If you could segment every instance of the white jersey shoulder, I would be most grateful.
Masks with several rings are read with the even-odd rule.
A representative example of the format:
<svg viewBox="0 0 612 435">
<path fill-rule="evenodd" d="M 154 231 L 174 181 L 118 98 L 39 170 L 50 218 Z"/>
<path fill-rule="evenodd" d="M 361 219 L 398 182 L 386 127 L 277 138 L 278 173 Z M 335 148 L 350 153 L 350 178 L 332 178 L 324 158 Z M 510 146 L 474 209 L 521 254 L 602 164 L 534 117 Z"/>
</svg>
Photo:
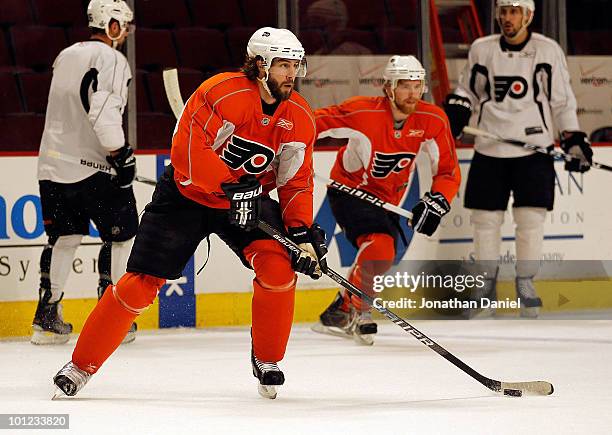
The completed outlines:
<svg viewBox="0 0 612 435">
<path fill-rule="evenodd" d="M 537 33 L 531 33 L 529 40 L 520 50 L 509 50 L 503 45 L 499 34 L 479 38 L 471 46 L 466 66 L 461 74 L 456 93 L 469 99 L 479 128 L 493 132 L 503 137 L 512 138 L 543 146 L 551 145 L 559 131 L 570 130 L 579 130 L 576 112 L 576 101 L 571 87 L 564 53 L 558 44 L 553 40 Z M 499 157 L 517 157 L 532 153 L 515 147 L 480 138 L 476 139 L 475 149 L 484 154 Z"/>
<path fill-rule="evenodd" d="M 41 141 L 38 166 L 38 179 L 66 183 L 77 182 L 95 174 L 97 165 L 107 167 L 106 157 L 110 151 L 118 149 L 126 143 L 122 126 L 122 115 L 127 103 L 128 85 L 132 75 L 126 58 L 122 53 L 99 41 L 88 41 L 77 43 L 61 51 L 54 62 L 43 134 Z M 90 162 L 90 165 L 75 163 L 74 160 Z"/>
</svg>

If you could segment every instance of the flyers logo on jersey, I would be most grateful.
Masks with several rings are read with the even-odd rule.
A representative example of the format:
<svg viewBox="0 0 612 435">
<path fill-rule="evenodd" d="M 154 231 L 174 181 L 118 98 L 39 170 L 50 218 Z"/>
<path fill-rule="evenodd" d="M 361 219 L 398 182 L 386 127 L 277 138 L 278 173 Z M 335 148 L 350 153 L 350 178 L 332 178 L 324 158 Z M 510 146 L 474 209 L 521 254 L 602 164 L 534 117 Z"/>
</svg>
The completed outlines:
<svg viewBox="0 0 612 435">
<path fill-rule="evenodd" d="M 293 129 L 293 123 L 290 121 L 281 118 L 277 121 L 276 126 L 277 126 L 285 129 L 290 131 L 291 130 Z"/>
<path fill-rule="evenodd" d="M 377 178 L 384 178 L 388 176 L 393 172 L 398 173 L 407 167 L 409 167 L 415 155 L 414 153 L 387 153 L 375 152 L 375 155 L 371 172 L 372 177 Z"/>
<path fill-rule="evenodd" d="M 247 173 L 256 174 L 263 172 L 275 157 L 275 152 L 270 148 L 262 144 L 234 135 L 233 135 L 227 145 L 223 150 L 220 157 L 231 169 L 237 170 L 243 168 Z"/>
<path fill-rule="evenodd" d="M 494 76 L 495 96 L 495 102 L 502 102 L 507 95 L 515 99 L 519 99 L 525 96 L 528 89 L 528 85 L 526 80 L 519 76 Z"/>
</svg>

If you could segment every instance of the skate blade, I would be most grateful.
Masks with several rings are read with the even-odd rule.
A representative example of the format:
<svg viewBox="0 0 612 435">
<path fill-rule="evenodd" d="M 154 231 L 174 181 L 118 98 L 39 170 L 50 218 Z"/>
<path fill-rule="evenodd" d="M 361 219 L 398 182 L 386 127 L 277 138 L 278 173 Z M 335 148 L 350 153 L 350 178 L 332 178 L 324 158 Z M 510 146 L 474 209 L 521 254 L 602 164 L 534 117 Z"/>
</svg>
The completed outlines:
<svg viewBox="0 0 612 435">
<path fill-rule="evenodd" d="M 312 325 L 311 330 L 321 334 L 334 336 L 344 338 L 350 339 L 354 336 L 347 331 L 343 329 L 335 327 L 329 327 L 324 325 L 320 323 L 315 323 L 317 324 Z"/>
<path fill-rule="evenodd" d="M 521 306 L 520 313 L 520 317 L 523 318 L 527 318 L 534 319 L 538 318 L 540 310 L 540 307 L 525 307 Z"/>
<path fill-rule="evenodd" d="M 465 315 L 465 318 L 469 320 L 470 319 L 483 319 L 492 318 L 496 316 L 496 312 L 495 309 L 489 308 L 486 308 L 482 309 L 469 309 Z"/>
<path fill-rule="evenodd" d="M 130 333 L 129 331 L 123 340 L 122 340 L 121 344 L 126 344 L 134 342 L 136 338 L 136 333 L 132 331 L 130 331 Z"/>
<path fill-rule="evenodd" d="M 264 398 L 271 399 L 275 399 L 277 396 L 277 390 L 275 385 L 266 385 L 258 384 L 258 393 Z"/>
<path fill-rule="evenodd" d="M 70 334 L 58 334 L 48 331 L 43 330 L 39 327 L 34 326 L 33 329 L 33 333 L 30 342 L 36 345 L 45 345 L 64 344 L 68 342 L 70 338 Z"/>
<path fill-rule="evenodd" d="M 63 396 L 65 396 L 64 392 L 58 387 L 55 384 L 51 399 L 52 401 L 60 398 Z"/>
<path fill-rule="evenodd" d="M 354 341 L 358 344 L 361 345 L 368 346 L 372 346 L 374 343 L 374 338 L 375 334 L 359 334 L 355 333 L 353 336 Z"/>
</svg>

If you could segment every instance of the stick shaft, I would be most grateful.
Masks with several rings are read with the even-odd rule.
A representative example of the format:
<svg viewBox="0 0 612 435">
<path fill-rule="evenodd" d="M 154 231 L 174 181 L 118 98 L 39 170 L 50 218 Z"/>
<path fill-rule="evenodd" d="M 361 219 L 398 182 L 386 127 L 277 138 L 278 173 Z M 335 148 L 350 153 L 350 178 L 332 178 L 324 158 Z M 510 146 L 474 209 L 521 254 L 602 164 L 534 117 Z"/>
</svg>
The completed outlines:
<svg viewBox="0 0 612 435">
<path fill-rule="evenodd" d="M 467 126 L 463 128 L 463 132 L 475 136 L 482 137 L 517 146 L 564 160 L 565 161 L 571 161 L 575 158 L 569 154 L 552 149 L 548 149 L 540 146 L 517 140 L 503 138 L 497 135 L 484 130 L 483 130 Z M 593 162 L 589 165 L 593 168 L 600 169 L 608 171 L 612 171 L 612 166 L 597 162 Z"/>
<path fill-rule="evenodd" d="M 375 196 L 361 190 L 347 186 L 334 180 L 315 175 L 315 177 L 321 181 L 326 183 L 328 186 L 352 196 L 363 200 L 374 205 L 385 209 L 411 220 L 413 216 L 411 212 L 393 204 L 383 201 Z"/>
</svg>

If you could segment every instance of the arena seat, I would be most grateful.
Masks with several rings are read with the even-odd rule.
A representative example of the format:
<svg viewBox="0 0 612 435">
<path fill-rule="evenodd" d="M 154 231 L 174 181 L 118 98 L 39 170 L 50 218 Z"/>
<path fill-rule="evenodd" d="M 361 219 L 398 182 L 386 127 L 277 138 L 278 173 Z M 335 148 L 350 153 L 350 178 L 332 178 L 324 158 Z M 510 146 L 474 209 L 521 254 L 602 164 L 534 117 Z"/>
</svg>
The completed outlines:
<svg viewBox="0 0 612 435">
<path fill-rule="evenodd" d="M 159 70 L 170 67 L 176 67 L 178 63 L 175 49 L 170 30 L 158 29 L 138 28 L 135 35 L 136 43 L 136 58 L 137 68 L 142 68 L 150 71 Z"/>
<path fill-rule="evenodd" d="M 246 44 L 252 35 L 257 29 L 253 27 L 239 27 L 227 29 L 226 33 L 227 45 L 229 49 L 231 61 L 231 65 L 234 67 L 240 67 L 244 62 L 246 54 Z"/>
<path fill-rule="evenodd" d="M 0 68 L 7 66 L 11 66 L 13 62 L 12 61 L 10 53 L 7 45 L 6 44 L 3 33 L 0 30 Z"/>
<path fill-rule="evenodd" d="M 148 73 L 146 78 L 152 105 L 152 111 L 170 114 L 172 113 L 166 95 L 161 72 Z M 184 101 L 188 99 L 196 88 L 204 81 L 204 77 L 201 71 L 179 69 L 178 75 L 181 94 Z"/>
<path fill-rule="evenodd" d="M 192 25 L 191 24 L 189 13 L 185 4 L 182 0 L 175 1 L 161 0 L 135 0 L 135 18 L 138 25 L 147 28 L 178 28 Z"/>
<path fill-rule="evenodd" d="M 61 50 L 67 46 L 67 41 L 63 29 L 43 26 L 14 26 L 9 30 L 14 44 L 16 65 L 28 67 L 40 71 L 45 71 L 51 69 L 53 62 Z"/>
<path fill-rule="evenodd" d="M 163 113 L 138 113 L 137 120 L 137 127 L 138 147 L 142 149 L 165 149 L 170 150 L 172 138 L 172 133 L 174 129 L 176 122 L 173 116 Z"/>
<path fill-rule="evenodd" d="M 42 25 L 57 26 L 87 26 L 87 21 L 86 8 L 80 0 L 32 0 L 34 8 L 34 12 L 38 23 Z"/>
<path fill-rule="evenodd" d="M 16 24 L 22 25 L 33 24 L 33 17 L 29 2 L 22 0 L 2 0 L 0 3 L 0 25 L 4 26 L 8 26 Z"/>
<path fill-rule="evenodd" d="M 388 25 L 387 14 L 386 16 L 385 6 L 383 1 L 362 0 L 344 0 L 348 11 L 348 18 L 347 27 L 357 29 L 374 29 Z"/>
<path fill-rule="evenodd" d="M 52 72 L 35 73 L 22 73 L 18 75 L 19 80 L 21 83 L 25 105 L 25 111 L 42 114 L 46 112 L 47 101 L 52 77 Z"/>
<path fill-rule="evenodd" d="M 22 109 L 19 91 L 14 73 L 4 72 L 0 72 L 0 114 L 15 113 L 22 112 Z"/>
<path fill-rule="evenodd" d="M 224 35 L 221 31 L 215 29 L 201 28 L 185 28 L 176 30 L 174 34 L 181 66 L 201 70 L 213 70 L 230 65 L 230 61 Z"/>
<path fill-rule="evenodd" d="M 44 115 L 28 113 L 22 113 L 20 114 L 9 114 L 4 116 L 0 116 L 0 131 L 2 131 L 2 145 L 4 150 L 21 151 L 37 151 L 40 145 L 40 141 L 44 127 Z"/>
<path fill-rule="evenodd" d="M 240 27 L 244 25 L 239 5 L 237 0 L 223 0 L 223 8 L 218 5 L 211 6 L 210 0 L 190 0 L 189 5 L 192 13 L 192 17 L 194 26 L 210 27 L 224 30 L 230 27 Z"/>
<path fill-rule="evenodd" d="M 75 44 L 73 43 L 89 40 L 91 35 L 91 30 L 87 27 L 73 27 L 68 29 L 68 40 L 70 45 Z"/>
<path fill-rule="evenodd" d="M 136 94 L 137 104 L 137 112 L 151 112 L 153 109 L 150 100 L 147 84 L 147 73 L 145 70 L 137 69 L 135 75 Z"/>
<path fill-rule="evenodd" d="M 384 28 L 377 31 L 380 42 L 381 41 L 384 52 L 388 54 L 411 54 L 416 55 L 418 48 L 418 40 L 416 31 L 408 30 L 401 28 Z"/>
<path fill-rule="evenodd" d="M 300 30 L 300 34 L 299 38 L 305 50 L 307 56 L 311 54 L 326 50 L 326 43 L 322 32 L 318 30 Z"/>
<path fill-rule="evenodd" d="M 389 13 L 389 23 L 393 26 L 397 26 L 407 28 L 417 28 L 418 10 L 417 0 L 386 0 L 387 6 Z"/>
<path fill-rule="evenodd" d="M 262 2 L 261 0 L 242 0 L 242 6 L 247 25 L 259 28 L 267 26 L 277 27 L 278 18 L 277 15 L 277 2 L 275 1 Z"/>
</svg>

